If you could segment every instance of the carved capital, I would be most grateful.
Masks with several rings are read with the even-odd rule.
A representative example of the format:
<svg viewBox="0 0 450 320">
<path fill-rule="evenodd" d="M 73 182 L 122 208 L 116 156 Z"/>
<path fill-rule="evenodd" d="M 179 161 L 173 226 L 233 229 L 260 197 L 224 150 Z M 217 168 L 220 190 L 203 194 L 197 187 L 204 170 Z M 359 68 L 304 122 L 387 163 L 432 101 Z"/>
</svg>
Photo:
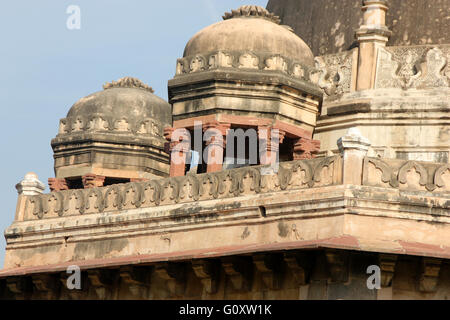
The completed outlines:
<svg viewBox="0 0 450 320">
<path fill-rule="evenodd" d="M 104 176 L 97 175 L 93 174 L 88 174 L 82 177 L 82 182 L 85 189 L 89 188 L 102 187 L 103 187 L 104 183 L 106 177 Z"/>
<path fill-rule="evenodd" d="M 48 184 L 51 191 L 51 192 L 55 192 L 63 190 L 69 190 L 66 179 L 62 178 L 49 178 L 48 180 Z"/>
<path fill-rule="evenodd" d="M 169 142 L 169 152 L 181 152 L 186 153 L 190 151 L 190 134 L 188 130 L 180 128 L 176 129 L 171 127 L 164 128 L 164 135 L 165 139 Z"/>
<path fill-rule="evenodd" d="M 320 149 L 320 141 L 316 140 L 302 138 L 295 140 L 293 147 L 293 159 L 295 160 L 299 160 L 310 159 L 315 158 Z"/>
<path fill-rule="evenodd" d="M 386 14 L 388 10 L 388 6 L 387 1 L 381 0 L 364 0 L 362 9 L 363 13 L 363 23 L 360 27 L 356 32 L 356 37 L 360 42 L 365 41 L 378 41 L 387 42 L 392 33 L 386 26 Z"/>
<path fill-rule="evenodd" d="M 208 145 L 216 145 L 220 147 L 224 148 L 226 144 L 226 137 L 231 126 L 231 124 L 229 123 L 221 123 L 217 121 L 212 121 L 204 124 L 202 128 L 204 133 L 208 132 L 207 134 L 207 138 L 205 144 Z M 217 139 L 219 135 L 221 138 Z"/>
</svg>

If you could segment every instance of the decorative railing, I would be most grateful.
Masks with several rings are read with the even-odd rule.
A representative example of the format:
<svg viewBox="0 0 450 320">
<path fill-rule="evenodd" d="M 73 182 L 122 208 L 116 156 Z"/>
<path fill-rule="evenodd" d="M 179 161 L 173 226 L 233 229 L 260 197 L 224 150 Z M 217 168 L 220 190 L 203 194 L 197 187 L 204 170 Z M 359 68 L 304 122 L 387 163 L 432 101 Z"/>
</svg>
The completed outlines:
<svg viewBox="0 0 450 320">
<path fill-rule="evenodd" d="M 266 166 L 256 166 L 240 168 L 205 174 L 189 174 L 185 176 L 140 182 L 113 185 L 99 188 L 67 190 L 29 197 L 25 207 L 24 220 L 29 220 L 95 213 L 109 212 L 190 202 L 242 196 L 261 193 L 332 185 L 341 183 L 342 162 L 339 156 L 281 163 L 277 173 L 265 175 L 261 172 L 270 168 Z"/>
<path fill-rule="evenodd" d="M 434 192 L 450 192 L 450 164 L 400 160 L 394 159 L 384 159 L 365 157 L 364 163 L 363 185 L 396 188 L 402 190 L 412 190 Z"/>
</svg>

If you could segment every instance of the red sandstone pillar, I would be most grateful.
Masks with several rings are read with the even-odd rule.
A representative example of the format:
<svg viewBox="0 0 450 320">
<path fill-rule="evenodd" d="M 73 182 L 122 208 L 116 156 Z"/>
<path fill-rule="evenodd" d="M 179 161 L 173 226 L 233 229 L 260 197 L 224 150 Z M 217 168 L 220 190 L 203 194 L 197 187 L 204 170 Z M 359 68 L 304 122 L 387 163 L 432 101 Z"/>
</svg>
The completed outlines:
<svg viewBox="0 0 450 320">
<path fill-rule="evenodd" d="M 320 141 L 316 140 L 301 138 L 300 138 L 294 142 L 293 149 L 293 159 L 295 160 L 310 159 L 315 158 L 315 154 L 320 150 Z"/>
<path fill-rule="evenodd" d="M 187 154 L 189 153 L 191 145 L 190 138 L 190 134 L 188 130 L 184 129 L 165 128 L 164 133 L 165 138 L 169 141 L 170 163 L 170 177 L 183 176 L 185 175 L 185 170 Z"/>
<path fill-rule="evenodd" d="M 221 171 L 223 167 L 224 149 L 226 145 L 226 136 L 231 125 L 217 122 L 211 122 L 204 124 L 203 129 L 204 135 L 206 142 L 207 150 L 206 148 L 207 156 L 207 172 L 214 172 Z"/>
<path fill-rule="evenodd" d="M 258 126 L 258 134 L 260 150 L 259 149 L 260 157 L 260 164 L 263 165 L 274 164 L 277 160 L 277 155 L 279 152 L 279 145 L 282 144 L 285 136 L 285 132 L 275 127 L 271 126 Z"/>
</svg>

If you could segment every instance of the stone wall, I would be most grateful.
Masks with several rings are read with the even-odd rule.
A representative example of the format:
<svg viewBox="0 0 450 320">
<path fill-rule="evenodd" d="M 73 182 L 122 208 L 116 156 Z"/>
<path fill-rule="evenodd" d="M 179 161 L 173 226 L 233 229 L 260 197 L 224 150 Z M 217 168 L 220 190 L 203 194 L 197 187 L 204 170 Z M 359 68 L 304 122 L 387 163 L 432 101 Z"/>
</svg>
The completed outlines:
<svg viewBox="0 0 450 320">
<path fill-rule="evenodd" d="M 355 30 L 360 26 L 362 19 L 361 0 L 270 0 L 266 8 L 280 17 L 283 24 L 291 26 L 294 30 L 309 46 L 316 56 L 336 53 L 349 50 L 356 45 L 354 35 Z M 389 8 L 386 24 L 393 31 L 388 46 L 403 46 L 433 44 L 450 44 L 449 32 L 450 26 L 450 0 L 389 0 Z"/>
</svg>

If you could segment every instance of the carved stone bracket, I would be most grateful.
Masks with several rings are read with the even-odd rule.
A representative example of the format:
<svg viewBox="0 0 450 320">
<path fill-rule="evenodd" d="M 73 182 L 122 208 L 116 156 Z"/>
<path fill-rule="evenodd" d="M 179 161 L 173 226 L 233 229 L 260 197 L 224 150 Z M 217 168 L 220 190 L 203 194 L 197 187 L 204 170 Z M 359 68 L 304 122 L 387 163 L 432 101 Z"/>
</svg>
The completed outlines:
<svg viewBox="0 0 450 320">
<path fill-rule="evenodd" d="M 339 282 L 344 283 L 348 281 L 349 275 L 348 261 L 349 256 L 348 252 L 344 251 L 330 251 L 325 251 L 325 254 L 328 266 L 329 273 L 331 277 L 331 282 Z"/>
<path fill-rule="evenodd" d="M 419 290 L 422 292 L 429 293 L 436 292 L 438 283 L 441 265 L 442 261 L 438 259 L 428 258 L 422 258 L 421 264 L 421 274 L 419 280 Z"/>
<path fill-rule="evenodd" d="M 96 294 L 99 299 L 102 300 L 110 299 L 113 282 L 113 276 L 110 270 L 88 270 L 88 277 L 92 287 L 93 287 Z"/>
<path fill-rule="evenodd" d="M 46 299 L 52 299 L 56 293 L 57 289 L 58 282 L 56 278 L 54 276 L 46 274 L 41 274 L 39 275 L 33 275 L 32 277 L 32 281 L 37 291 L 43 295 L 44 295 Z"/>
<path fill-rule="evenodd" d="M 392 284 L 392 280 L 395 273 L 395 269 L 396 265 L 397 257 L 396 255 L 380 254 L 379 257 L 379 264 L 381 271 L 381 286 L 384 287 L 390 287 Z"/>
<path fill-rule="evenodd" d="M 8 289 L 18 297 L 22 297 L 22 299 L 25 293 L 26 289 L 26 287 L 25 278 L 21 277 L 19 278 L 15 278 L 11 277 L 6 279 L 6 285 Z"/>
<path fill-rule="evenodd" d="M 306 285 L 309 281 L 311 269 L 311 265 L 312 257 L 309 257 L 305 254 L 286 252 L 284 255 L 284 260 L 288 268 L 292 273 L 296 286 Z"/>
<path fill-rule="evenodd" d="M 315 158 L 316 154 L 319 152 L 320 148 L 320 142 L 321 141 L 302 138 L 300 138 L 294 142 L 293 149 L 293 159 L 296 160 L 310 159 Z"/>
<path fill-rule="evenodd" d="M 186 273 L 185 266 L 180 264 L 174 264 L 165 263 L 158 265 L 155 269 L 155 273 L 161 278 L 166 281 L 166 288 L 169 293 L 170 297 L 178 297 L 183 296 L 186 288 Z"/>
<path fill-rule="evenodd" d="M 276 290 L 281 288 L 282 282 L 282 262 L 281 257 L 274 255 L 268 255 L 261 254 L 253 256 L 253 262 L 257 270 L 261 273 L 261 277 L 265 287 L 271 290 Z"/>
<path fill-rule="evenodd" d="M 227 257 L 222 259 L 222 266 L 234 290 L 239 292 L 248 291 L 250 290 L 252 281 L 251 277 L 253 269 L 252 263 L 248 260 L 241 257 Z"/>
<path fill-rule="evenodd" d="M 213 261 L 205 260 L 194 260 L 192 263 L 192 267 L 197 277 L 201 280 L 204 290 L 208 294 L 213 294 L 217 292 L 218 287 L 220 266 L 219 262 L 214 260 Z"/>
<path fill-rule="evenodd" d="M 148 277 L 149 273 L 143 268 L 136 268 L 131 266 L 121 267 L 119 274 L 122 282 L 126 284 L 129 290 L 134 297 L 142 298 L 145 296 L 145 292 L 149 285 L 149 281 Z"/>
</svg>

